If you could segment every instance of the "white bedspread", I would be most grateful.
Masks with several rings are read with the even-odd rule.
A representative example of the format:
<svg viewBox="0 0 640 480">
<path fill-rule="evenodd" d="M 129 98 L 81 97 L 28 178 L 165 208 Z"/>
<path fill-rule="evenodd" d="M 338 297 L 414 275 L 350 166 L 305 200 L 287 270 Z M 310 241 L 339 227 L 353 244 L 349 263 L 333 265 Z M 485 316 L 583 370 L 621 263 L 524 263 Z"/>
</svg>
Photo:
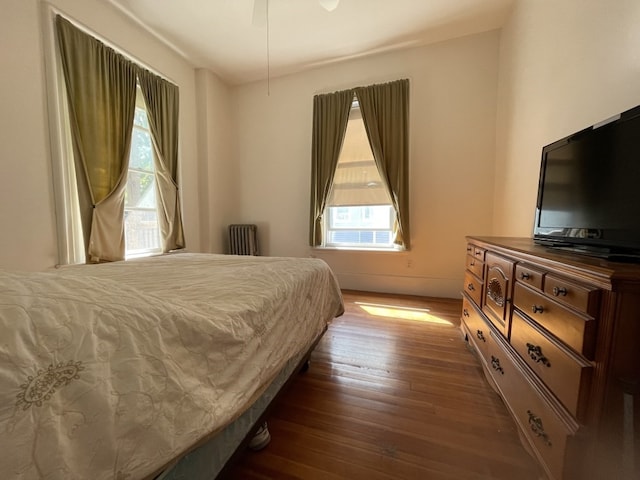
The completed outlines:
<svg viewBox="0 0 640 480">
<path fill-rule="evenodd" d="M 338 286 L 328 266 L 320 260 L 212 255 L 183 253 L 111 264 L 68 267 L 45 273 L 0 273 L 0 477 L 23 479 L 137 479 L 149 476 L 171 460 L 231 422 L 258 397 L 286 360 L 307 349 L 332 318 L 342 313 L 342 303 Z"/>
</svg>

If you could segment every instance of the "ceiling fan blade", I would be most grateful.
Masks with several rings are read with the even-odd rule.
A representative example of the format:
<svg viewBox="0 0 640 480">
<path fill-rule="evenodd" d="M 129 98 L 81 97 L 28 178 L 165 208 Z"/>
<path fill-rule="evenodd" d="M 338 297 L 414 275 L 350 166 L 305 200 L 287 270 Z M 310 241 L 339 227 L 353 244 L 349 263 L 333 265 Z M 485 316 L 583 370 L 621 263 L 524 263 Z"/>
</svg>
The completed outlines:
<svg viewBox="0 0 640 480">
<path fill-rule="evenodd" d="M 328 11 L 330 12 L 336 9 L 339 3 L 339 0 L 319 0 L 320 5 Z"/>
<path fill-rule="evenodd" d="M 257 27 L 261 27 L 265 25 L 267 20 L 267 0 L 254 0 L 252 22 L 253 26 Z"/>
</svg>

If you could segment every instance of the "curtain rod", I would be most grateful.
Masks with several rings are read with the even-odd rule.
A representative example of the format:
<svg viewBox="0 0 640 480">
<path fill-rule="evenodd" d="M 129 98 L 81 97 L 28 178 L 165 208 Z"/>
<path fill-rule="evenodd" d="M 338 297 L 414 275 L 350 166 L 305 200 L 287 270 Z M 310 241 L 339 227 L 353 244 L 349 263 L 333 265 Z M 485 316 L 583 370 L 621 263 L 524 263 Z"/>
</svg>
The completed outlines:
<svg viewBox="0 0 640 480">
<path fill-rule="evenodd" d="M 316 92 L 313 96 L 323 95 L 327 95 L 351 91 L 360 88 L 367 88 L 371 87 L 391 84 L 396 82 L 407 81 L 411 80 L 408 78 L 403 78 L 399 79 L 383 82 L 370 84 L 365 86 L 359 85 L 352 87 L 339 90 L 324 92 Z"/>
<path fill-rule="evenodd" d="M 177 87 L 177 83 L 166 75 L 156 70 L 148 64 L 107 38 L 93 30 L 73 16 L 62 10 L 48 1 L 43 0 L 42 4 L 47 6 L 51 13 L 50 20 L 54 21 L 56 15 L 60 15 L 70 22 L 76 27 L 88 35 L 93 37 L 118 53 L 122 55 L 139 66 L 148 70 L 152 73 L 171 83 Z"/>
</svg>

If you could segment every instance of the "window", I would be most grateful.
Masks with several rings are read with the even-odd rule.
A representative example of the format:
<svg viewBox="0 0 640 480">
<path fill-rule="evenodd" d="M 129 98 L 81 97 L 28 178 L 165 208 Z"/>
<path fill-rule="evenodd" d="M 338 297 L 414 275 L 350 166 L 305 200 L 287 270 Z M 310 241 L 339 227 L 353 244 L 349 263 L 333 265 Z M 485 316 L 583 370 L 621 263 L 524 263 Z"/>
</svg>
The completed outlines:
<svg viewBox="0 0 640 480">
<path fill-rule="evenodd" d="M 68 264 L 118 261 L 136 255 L 179 250 L 185 247 L 178 182 L 179 160 L 178 129 L 179 90 L 178 86 L 131 60 L 125 52 L 121 52 L 94 38 L 84 27 L 78 28 L 75 24 L 49 9 L 53 22 L 46 22 L 49 42 L 46 57 L 47 84 L 52 91 L 49 108 L 52 145 L 53 176 L 58 228 L 59 263 Z M 123 153 L 129 156 L 130 169 L 124 171 Z M 154 103 L 145 105 L 145 97 Z"/>
<path fill-rule="evenodd" d="M 128 174 L 125 195 L 125 205 L 124 209 L 125 221 L 125 233 L 126 257 L 161 252 L 160 237 L 158 222 L 155 173 L 153 148 L 147 115 L 142 93 L 138 87 L 131 143 Z"/>
<path fill-rule="evenodd" d="M 332 187 L 323 216 L 325 220 L 325 246 L 368 248 L 393 248 L 393 236 L 392 231 L 395 220 L 395 211 L 379 173 L 373 156 L 357 101 L 353 101 L 343 144 L 338 161 Z"/>
<path fill-rule="evenodd" d="M 392 82 L 313 96 L 313 116 L 309 237 L 309 246 L 349 246 L 406 250 L 410 249 L 409 208 L 409 109 L 409 80 L 403 79 Z M 392 207 L 391 228 L 387 228 L 386 216 L 375 209 L 361 209 L 361 207 L 386 207 Z M 341 234 L 332 236 L 339 228 L 330 218 L 343 220 Z M 344 230 L 351 230 L 349 241 L 344 241 Z M 344 207 L 351 210 L 341 210 L 333 215 L 333 207 Z M 385 240 L 387 230 L 392 238 L 390 245 Z M 348 219 L 365 219 L 365 222 L 355 222 Z"/>
</svg>

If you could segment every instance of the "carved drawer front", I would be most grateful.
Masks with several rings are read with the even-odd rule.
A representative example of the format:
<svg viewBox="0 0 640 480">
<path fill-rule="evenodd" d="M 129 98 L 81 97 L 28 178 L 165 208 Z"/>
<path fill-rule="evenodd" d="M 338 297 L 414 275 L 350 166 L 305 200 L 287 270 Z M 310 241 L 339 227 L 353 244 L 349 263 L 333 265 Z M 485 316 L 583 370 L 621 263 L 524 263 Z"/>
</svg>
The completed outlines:
<svg viewBox="0 0 640 480">
<path fill-rule="evenodd" d="M 540 290 L 542 289 L 542 285 L 544 273 L 536 269 L 531 267 L 526 264 L 517 264 L 516 267 L 516 273 L 515 277 L 516 281 L 522 282 Z"/>
<path fill-rule="evenodd" d="M 462 320 L 467 328 L 468 334 L 472 342 L 481 355 L 486 359 L 487 355 L 487 342 L 489 335 L 489 328 L 485 321 L 481 317 L 473 303 L 465 296 L 463 296 L 462 315 Z"/>
<path fill-rule="evenodd" d="M 592 369 L 591 364 L 575 354 L 554 339 L 547 336 L 527 320 L 516 310 L 512 316 L 511 337 L 511 344 L 536 374 L 549 388 L 576 419 L 583 420 L 588 400 L 588 390 L 590 382 Z"/>
<path fill-rule="evenodd" d="M 584 312 L 592 316 L 596 316 L 598 306 L 599 294 L 599 290 L 594 287 L 588 287 L 571 282 L 552 274 L 548 274 L 545 279 L 544 286 L 545 293 L 559 302 L 574 308 L 579 311 Z"/>
<path fill-rule="evenodd" d="M 500 331 L 506 336 L 508 335 L 508 319 L 509 313 L 510 291 L 513 272 L 513 262 L 509 260 L 488 252 L 486 256 L 485 289 L 483 300 L 483 310 L 495 326 Z"/>
<path fill-rule="evenodd" d="M 569 309 L 549 298 L 527 287 L 517 283 L 514 292 L 514 305 L 547 330 L 551 332 L 559 339 L 575 351 L 592 360 L 595 346 L 595 319 Z"/>
<path fill-rule="evenodd" d="M 481 281 L 478 279 L 468 271 L 465 272 L 464 286 L 464 290 L 473 300 L 478 306 L 481 305 L 482 293 L 483 286 Z"/>
<path fill-rule="evenodd" d="M 474 256 L 467 255 L 466 262 L 466 268 L 479 278 L 481 279 L 483 278 L 484 262 Z"/>
<path fill-rule="evenodd" d="M 501 346 L 499 340 L 490 343 L 490 370 L 495 381 L 515 419 L 526 437 L 534 452 L 553 479 L 563 479 L 563 468 L 568 437 L 575 431 L 576 426 L 571 426 L 566 423 L 557 415 L 549 404 L 532 385 L 522 373 L 511 356 Z"/>
</svg>

